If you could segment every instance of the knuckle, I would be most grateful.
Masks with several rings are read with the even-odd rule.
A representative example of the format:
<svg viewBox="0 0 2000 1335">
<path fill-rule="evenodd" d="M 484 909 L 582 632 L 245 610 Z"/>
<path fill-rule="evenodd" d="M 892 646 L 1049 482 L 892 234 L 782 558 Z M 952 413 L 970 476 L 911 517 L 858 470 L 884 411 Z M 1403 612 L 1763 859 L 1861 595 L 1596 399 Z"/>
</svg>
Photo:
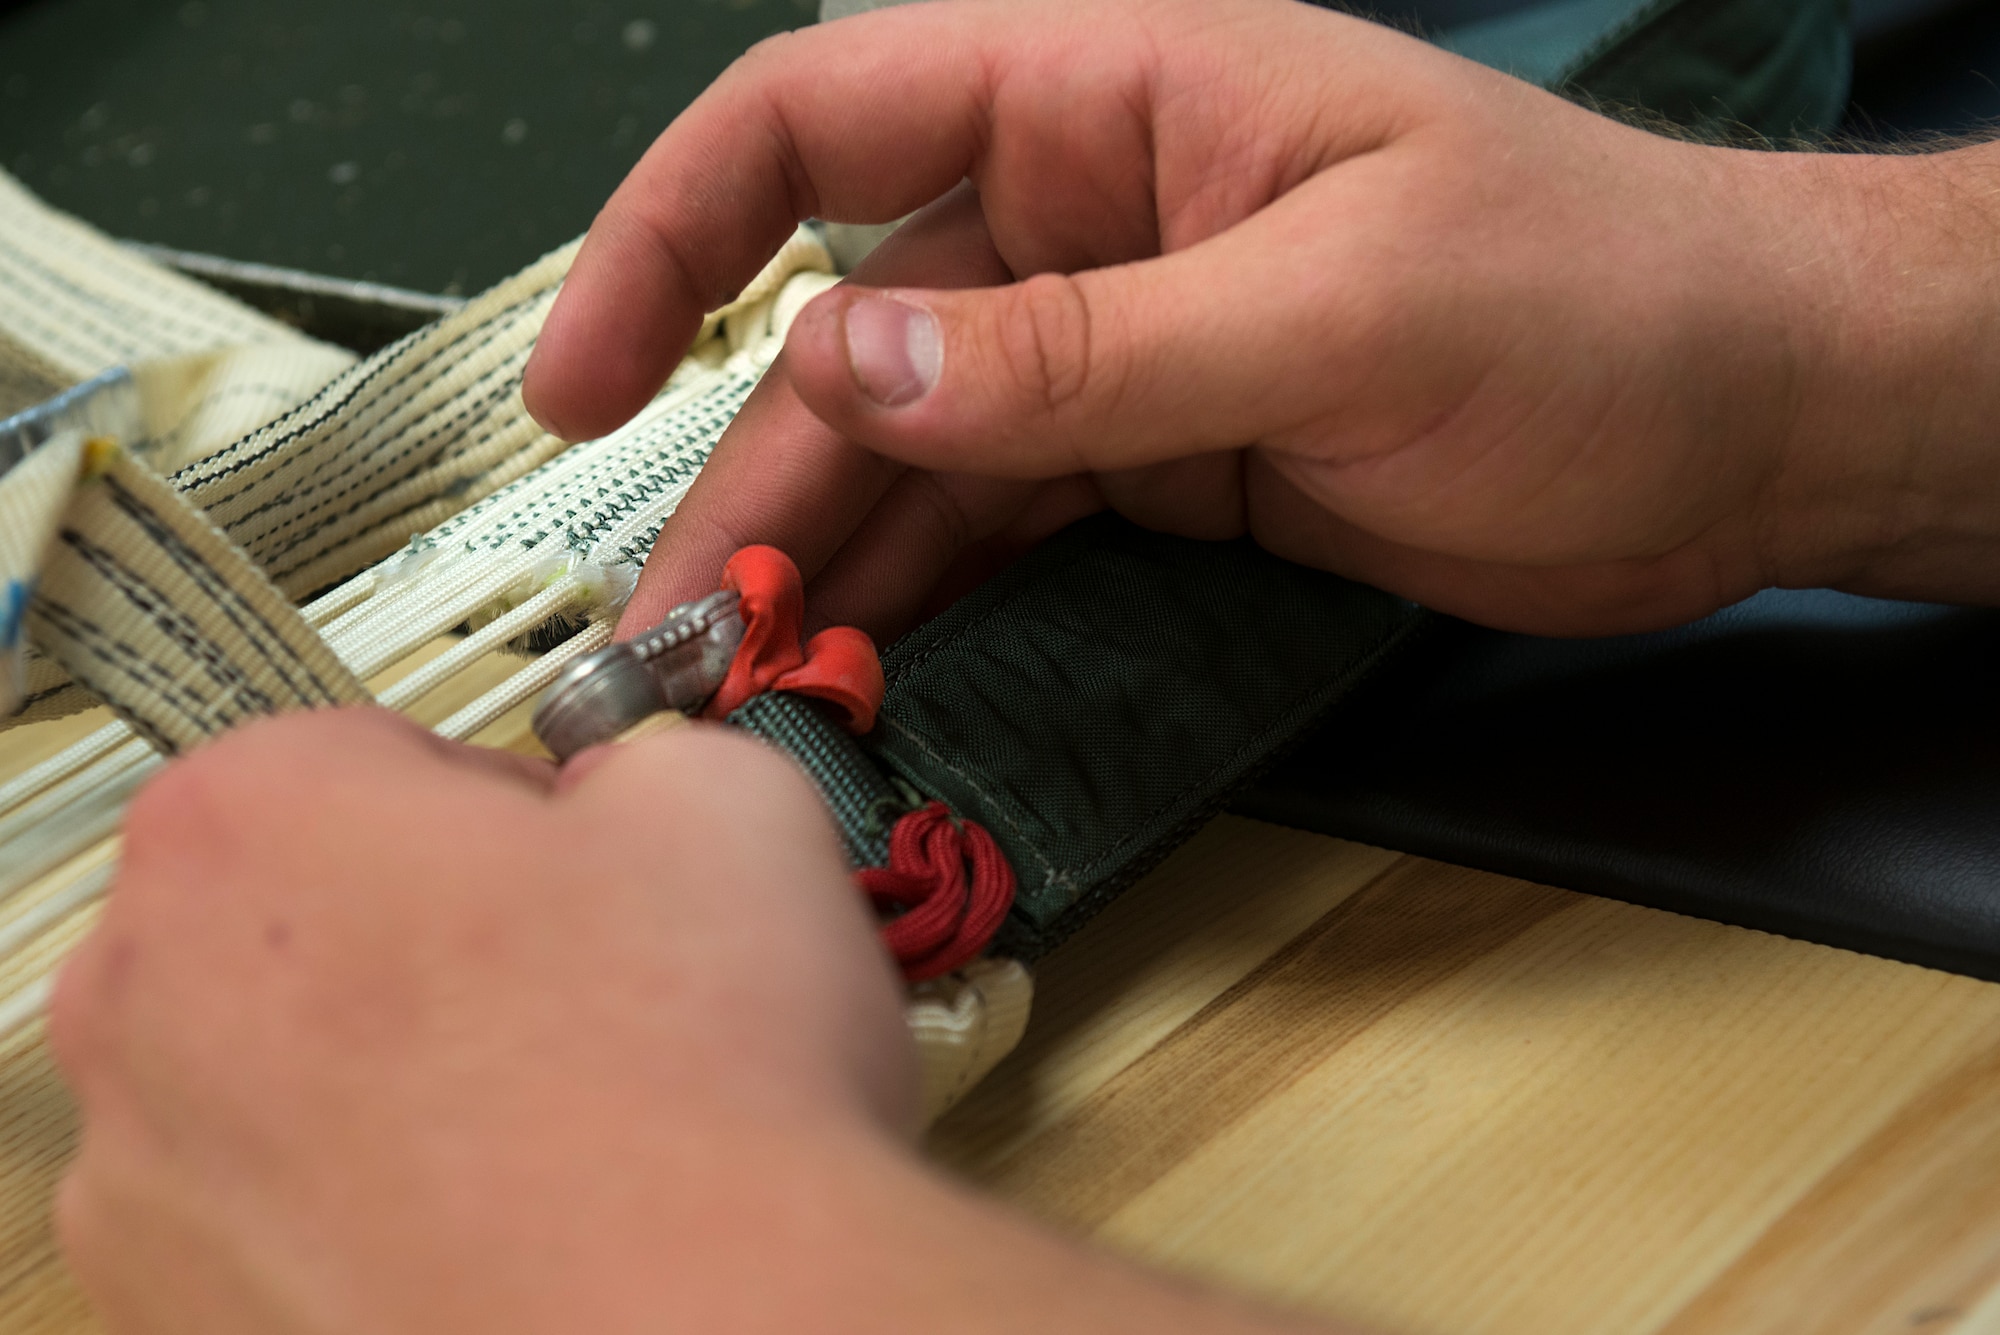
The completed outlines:
<svg viewBox="0 0 2000 1335">
<path fill-rule="evenodd" d="M 434 754 L 443 739 L 406 716 L 383 707 L 368 705 L 301 711 L 280 716 L 261 726 L 264 736 L 274 750 L 281 748 L 293 758 L 310 747 L 313 751 L 351 753 L 386 764 L 392 757 L 409 753 Z"/>
<path fill-rule="evenodd" d="M 611 749 L 613 753 L 585 781 L 595 789 L 590 819 L 628 826 L 634 806 L 644 806 L 648 829 L 661 838 L 680 838 L 698 830 L 706 844 L 730 844 L 749 837 L 754 842 L 783 842 L 777 833 L 821 806 L 818 792 L 804 770 L 781 751 L 734 728 L 698 721 Z"/>
<path fill-rule="evenodd" d="M 696 719 L 657 734 L 610 747 L 610 754 L 594 774 L 605 774 L 613 786 L 627 792 L 645 792 L 650 802 L 665 794 L 674 802 L 698 799 L 719 787 L 735 784 L 744 766 L 756 766 L 768 747 L 737 730 Z"/>
<path fill-rule="evenodd" d="M 733 728 L 704 725 L 675 730 L 667 736 L 681 753 L 665 761 L 690 781 L 699 776 L 699 802 L 742 813 L 736 820 L 754 823 L 772 812 L 797 804 L 817 805 L 818 794 L 804 770 L 785 753 Z M 745 802 L 745 794 L 758 794 L 757 802 Z"/>
<path fill-rule="evenodd" d="M 709 776 L 719 776 L 728 785 L 745 787 L 789 780 L 796 770 L 783 753 L 734 728 L 707 725 L 681 729 L 670 735 L 675 745 L 687 751 L 693 763 L 682 766 L 681 771 L 691 779 L 699 774 L 704 786 Z"/>
<path fill-rule="evenodd" d="M 262 720 L 173 760 L 139 790 L 124 816 L 124 884 L 134 879 L 131 873 L 173 865 L 209 864 L 226 855 L 242 833 L 296 812 L 319 810 L 336 801 L 354 802 L 361 795 L 342 777 L 405 763 L 430 747 L 431 736 L 388 710 L 308 710 Z"/>
<path fill-rule="evenodd" d="M 1016 317 L 1008 322 L 1003 343 L 1012 377 L 1022 396 L 1047 416 L 1064 416 L 1084 402 L 1093 389 L 1093 312 L 1086 292 L 1072 276 L 1043 273 L 1030 278 L 1016 287 Z"/>
</svg>

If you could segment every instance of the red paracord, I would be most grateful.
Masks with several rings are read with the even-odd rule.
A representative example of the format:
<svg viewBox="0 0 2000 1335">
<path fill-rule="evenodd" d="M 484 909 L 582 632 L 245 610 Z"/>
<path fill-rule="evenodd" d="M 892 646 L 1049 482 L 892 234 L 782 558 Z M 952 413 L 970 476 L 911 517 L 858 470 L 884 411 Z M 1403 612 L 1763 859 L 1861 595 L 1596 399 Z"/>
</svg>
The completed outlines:
<svg viewBox="0 0 2000 1335">
<path fill-rule="evenodd" d="M 1006 917 L 1015 895 L 1015 878 L 1006 859 L 988 832 L 973 822 L 955 822 L 944 803 L 934 801 L 901 817 L 891 835 L 889 865 L 857 871 L 856 880 L 878 906 L 906 910 L 881 928 L 882 937 L 909 982 L 918 982 L 956 970 L 978 957 Z"/>
<path fill-rule="evenodd" d="M 904 910 L 881 927 L 882 939 L 910 983 L 941 976 L 974 961 L 983 951 L 1011 908 L 1015 890 L 1014 873 L 990 834 L 974 822 L 955 822 L 942 801 L 902 815 L 891 833 L 889 865 L 857 871 L 855 879 L 878 907 Z M 725 568 L 723 586 L 739 593 L 746 633 L 723 684 L 703 712 L 707 718 L 722 719 L 764 691 L 779 690 L 810 696 L 835 707 L 848 731 L 860 734 L 872 729 L 884 692 L 884 677 L 871 639 L 853 627 L 830 627 L 802 646 L 803 590 L 797 566 L 783 553 L 766 545 L 740 549 Z"/>
</svg>

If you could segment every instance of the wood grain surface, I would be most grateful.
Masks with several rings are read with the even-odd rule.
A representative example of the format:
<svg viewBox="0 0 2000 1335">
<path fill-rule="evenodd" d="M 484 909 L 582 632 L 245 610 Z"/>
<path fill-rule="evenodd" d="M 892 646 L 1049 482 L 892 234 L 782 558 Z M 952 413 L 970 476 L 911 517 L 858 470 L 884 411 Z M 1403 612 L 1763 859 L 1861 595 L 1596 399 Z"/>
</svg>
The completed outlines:
<svg viewBox="0 0 2000 1335">
<path fill-rule="evenodd" d="M 1216 823 L 1042 965 L 1035 1018 L 1022 1048 L 933 1131 L 926 1150 L 943 1167 L 1063 1230 L 1132 1256 L 1297 1308 L 1409 1332 L 2000 1332 L 2000 986 L 1529 884 L 1228 817 Z M 95 1328 L 53 1247 L 46 1207 L 75 1138 L 73 1113 L 36 1029 L 0 1049 L 0 1332 L 84 1332 Z M 45 961 L 88 927 L 86 912 L 36 946 Z M 522 719 L 498 723 L 483 741 L 520 744 Z"/>
<path fill-rule="evenodd" d="M 1049 1222 L 1127 1254 L 1300 1308 L 1404 1332 L 2000 1331 L 2000 1109 L 2000 986 L 1224 818 L 1046 963 L 1029 1040 L 932 1133 L 937 1161 Z"/>
</svg>

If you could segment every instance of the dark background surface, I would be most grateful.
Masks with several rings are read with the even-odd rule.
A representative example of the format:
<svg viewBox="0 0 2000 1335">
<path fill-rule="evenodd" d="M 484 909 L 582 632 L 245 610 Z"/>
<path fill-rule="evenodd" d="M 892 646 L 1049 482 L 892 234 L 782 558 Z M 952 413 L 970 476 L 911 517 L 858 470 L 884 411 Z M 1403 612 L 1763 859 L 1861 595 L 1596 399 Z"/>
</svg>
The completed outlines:
<svg viewBox="0 0 2000 1335">
<path fill-rule="evenodd" d="M 659 131 L 743 49 L 765 36 L 812 20 L 814 0 L 375 0 L 0 0 L 0 164 L 44 198 L 119 235 L 186 249 L 435 291 L 475 292 L 584 230 L 600 204 Z"/>
<path fill-rule="evenodd" d="M 441 292 L 475 292 L 578 233 L 653 137 L 739 53 L 761 37 L 811 21 L 817 0 L 435 0 L 419 5 L 363 0 L 0 0 L 0 164 L 49 201 L 117 234 L 186 249 Z M 1861 45 L 1850 132 L 1888 136 L 1919 129 L 1963 131 L 2000 115 L 2000 5 L 1985 2 Z M 1512 8 L 1521 0 L 1412 0 L 1373 7 L 1435 28 Z M 1933 8 L 1940 0 L 1893 0 L 1904 7 Z"/>
<path fill-rule="evenodd" d="M 1845 131 L 1862 138 L 1880 138 L 1985 132 L 2000 122 L 2000 2 L 1980 0 L 1957 4 L 1931 19 L 1895 28 L 1857 47 L 1854 84 Z"/>
<path fill-rule="evenodd" d="M 1657 634 L 1573 642 L 1503 634 L 1449 622 L 1344 702 L 1331 722 L 1238 803 L 1245 814 L 1552 884 L 2000 980 L 2000 612 L 1863 599 L 1828 591 L 1769 591 L 1696 624 Z"/>
</svg>

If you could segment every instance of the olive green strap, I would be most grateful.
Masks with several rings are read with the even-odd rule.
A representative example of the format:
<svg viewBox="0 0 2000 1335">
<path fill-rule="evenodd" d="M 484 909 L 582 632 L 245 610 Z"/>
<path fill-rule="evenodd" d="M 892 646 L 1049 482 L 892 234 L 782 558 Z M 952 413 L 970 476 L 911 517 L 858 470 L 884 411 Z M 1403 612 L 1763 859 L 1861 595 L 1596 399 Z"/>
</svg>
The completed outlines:
<svg viewBox="0 0 2000 1335">
<path fill-rule="evenodd" d="M 889 836 L 898 816 L 916 805 L 915 794 L 900 793 L 887 775 L 813 699 L 785 692 L 767 692 L 753 698 L 729 715 L 728 721 L 789 753 L 810 775 L 840 830 L 850 863 L 857 868 L 883 865 L 888 859 Z"/>
</svg>

